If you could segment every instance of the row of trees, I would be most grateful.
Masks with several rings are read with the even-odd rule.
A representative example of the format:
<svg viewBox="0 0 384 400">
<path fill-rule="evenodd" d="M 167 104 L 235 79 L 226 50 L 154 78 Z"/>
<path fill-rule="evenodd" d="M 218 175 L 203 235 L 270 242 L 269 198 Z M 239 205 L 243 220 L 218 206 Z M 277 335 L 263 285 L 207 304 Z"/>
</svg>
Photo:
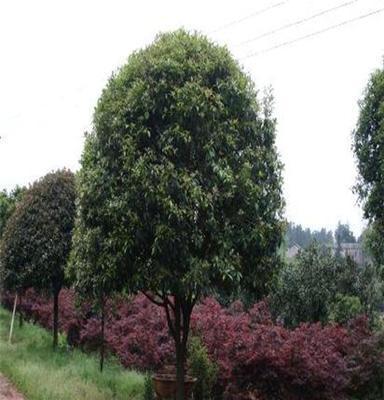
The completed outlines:
<svg viewBox="0 0 384 400">
<path fill-rule="evenodd" d="M 27 285 L 51 292 L 55 298 L 54 346 L 57 342 L 57 296 L 64 282 L 64 271 L 72 244 L 72 250 L 67 274 L 79 294 L 97 303 L 103 313 L 105 299 L 117 293 L 143 292 L 154 303 L 164 308 L 170 332 L 174 340 L 177 371 L 177 399 L 184 399 L 184 366 L 192 309 L 201 296 L 217 290 L 229 293 L 241 287 L 262 296 L 266 293 L 266 284 L 273 274 L 274 259 L 282 236 L 282 217 L 281 166 L 275 147 L 275 121 L 272 116 L 270 95 L 260 102 L 252 82 L 241 70 L 227 50 L 212 43 L 198 34 L 189 34 L 182 30 L 175 33 L 160 35 L 153 45 L 130 56 L 128 63 L 112 76 L 95 109 L 93 131 L 87 136 L 77 183 L 77 211 L 75 220 L 75 188 L 73 174 L 65 170 L 50 174 L 33 185 L 24 195 L 7 223 L 1 246 L 1 270 L 3 286 L 21 292 Z"/>
</svg>

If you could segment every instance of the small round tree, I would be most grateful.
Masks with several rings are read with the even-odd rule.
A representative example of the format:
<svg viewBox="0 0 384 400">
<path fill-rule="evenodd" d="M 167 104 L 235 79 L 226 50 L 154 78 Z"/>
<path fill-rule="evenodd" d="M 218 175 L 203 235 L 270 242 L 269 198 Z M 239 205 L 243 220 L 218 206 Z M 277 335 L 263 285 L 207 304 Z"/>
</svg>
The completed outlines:
<svg viewBox="0 0 384 400">
<path fill-rule="evenodd" d="M 54 301 L 53 308 L 53 345 L 56 349 L 58 337 L 58 299 L 60 291 L 64 283 L 64 269 L 66 265 L 71 245 L 71 241 L 75 212 L 75 185 L 73 173 L 64 169 L 47 175 L 33 184 L 25 193 L 7 223 L 1 245 L 1 276 L 4 287 L 8 289 L 17 290 L 32 287 L 38 290 L 52 293 Z"/>
<path fill-rule="evenodd" d="M 94 144 L 94 136 L 87 134 L 82 159 L 82 167 L 78 174 L 78 180 L 79 184 L 77 190 L 80 200 L 82 212 L 78 213 L 73 234 L 73 244 L 66 274 L 68 278 L 73 284 L 77 294 L 80 298 L 92 302 L 101 315 L 100 371 L 103 371 L 105 341 L 104 337 L 105 323 L 105 304 L 108 296 L 123 290 L 126 285 L 126 277 L 119 277 L 114 269 L 115 263 L 114 251 L 109 245 L 108 237 L 104 233 L 103 226 L 100 219 L 103 212 L 97 205 L 102 203 L 102 199 L 107 188 L 108 180 L 106 176 L 103 184 L 99 177 L 91 176 L 99 171 L 94 163 L 97 159 L 96 148 Z M 92 192 L 93 196 L 89 197 Z"/>
<path fill-rule="evenodd" d="M 26 250 L 24 241 L 26 238 L 18 231 L 20 227 L 15 221 L 19 218 L 20 208 L 16 208 L 17 200 L 21 198 L 21 191 L 20 196 L 8 195 L 2 191 L 0 202 L 3 202 L 0 206 L 2 212 L 0 212 L 2 221 L 0 223 L 0 288 L 11 291 L 17 294 L 20 305 L 22 295 L 30 285 L 29 269 L 23 267 L 25 264 L 24 260 L 28 256 Z M 19 312 L 20 318 L 20 327 L 22 324 L 22 313 L 20 308 Z"/>
<path fill-rule="evenodd" d="M 177 399 L 184 399 L 184 366 L 191 313 L 195 303 L 203 295 L 218 289 L 234 290 L 241 284 L 263 295 L 273 267 L 271 263 L 281 239 L 282 223 L 281 167 L 275 147 L 275 122 L 272 118 L 268 98 L 262 108 L 251 82 L 225 48 L 217 46 L 198 34 L 181 31 L 160 35 L 152 45 L 131 55 L 127 64 L 112 76 L 99 101 L 94 116 L 94 129 L 87 141 L 79 177 L 79 202 L 78 235 L 74 245 L 80 255 L 78 264 L 75 256 L 73 261 L 77 275 L 77 287 L 107 287 L 112 290 L 142 291 L 155 303 L 164 307 L 170 331 L 175 342 L 177 374 Z"/>
</svg>

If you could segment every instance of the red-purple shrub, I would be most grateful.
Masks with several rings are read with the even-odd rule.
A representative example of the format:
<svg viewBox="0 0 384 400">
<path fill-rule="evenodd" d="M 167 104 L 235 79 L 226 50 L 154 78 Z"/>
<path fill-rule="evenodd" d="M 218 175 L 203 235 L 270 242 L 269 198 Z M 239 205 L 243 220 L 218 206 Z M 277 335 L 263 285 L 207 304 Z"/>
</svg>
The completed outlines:
<svg viewBox="0 0 384 400">
<path fill-rule="evenodd" d="M 208 349 L 210 356 L 218 363 L 220 371 L 219 387 L 226 392 L 227 399 L 268 399 L 303 400 L 307 399 L 340 400 L 351 394 L 360 393 L 362 387 L 366 387 L 379 380 L 384 366 L 383 351 L 369 329 L 367 320 L 363 317 L 358 319 L 347 328 L 335 325 L 323 326 L 319 324 L 304 324 L 294 330 L 289 330 L 281 326 L 274 325 L 265 302 L 258 303 L 245 314 L 239 304 L 226 309 L 221 307 L 214 299 L 206 299 L 196 307 L 192 322 L 193 331 L 200 335 Z M 351 368 L 354 362 L 356 367 Z"/>
<path fill-rule="evenodd" d="M 292 332 L 280 326 L 273 325 L 265 304 L 256 305 L 248 313 L 242 312 L 234 313 L 231 307 L 227 310 L 223 308 L 213 299 L 207 299 L 196 307 L 192 322 L 193 330 L 201 336 L 212 358 L 217 361 L 220 371 L 220 388 L 227 388 L 227 398 L 233 398 L 262 395 L 272 398 L 315 398 L 312 394 L 330 392 L 338 394 L 344 390 L 347 382 L 343 343 L 347 336 L 346 331 L 338 327 L 329 327 L 323 328 L 319 325 L 303 325 Z M 241 310 L 237 304 L 236 309 Z"/>
<path fill-rule="evenodd" d="M 163 310 L 153 304 L 143 295 L 138 295 L 133 298 L 130 303 L 122 302 L 118 303 L 112 319 L 108 322 L 106 338 L 109 347 L 113 353 L 117 354 L 123 365 L 127 367 L 133 367 L 141 369 L 149 369 L 153 370 L 161 367 L 163 364 L 172 360 L 174 350 L 172 341 L 168 333 L 166 318 Z"/>
<path fill-rule="evenodd" d="M 351 347 L 354 346 L 354 351 L 349 352 L 346 357 L 350 376 L 350 383 L 347 392 L 355 398 L 374 399 L 382 399 L 384 391 L 384 332 L 381 331 L 371 335 L 367 329 L 367 321 L 359 317 L 350 328 L 351 336 Z"/>
<path fill-rule="evenodd" d="M 33 289 L 28 289 L 22 297 L 21 309 L 22 313 L 26 319 L 34 323 L 37 323 L 47 329 L 52 329 L 53 323 L 52 309 L 53 299 L 50 297 L 37 294 Z M 59 330 L 66 333 L 72 324 L 81 325 L 83 322 L 81 317 L 82 313 L 77 310 L 75 306 L 75 296 L 72 290 L 64 289 L 60 292 L 59 299 Z M 8 292 L 2 293 L 2 304 L 10 309 L 13 307 L 14 295 Z"/>
<path fill-rule="evenodd" d="M 229 393 L 233 395 L 228 398 L 235 398 L 237 392 L 245 390 L 249 392 L 257 391 L 263 394 L 268 398 L 291 399 L 342 399 L 348 382 L 348 377 L 346 365 L 343 354 L 344 350 L 344 342 L 347 338 L 347 333 L 340 327 L 328 327 L 322 328 L 320 324 L 302 325 L 293 331 L 289 331 L 281 327 L 258 327 L 250 333 L 245 333 L 242 338 L 242 346 L 236 354 Z"/>
<path fill-rule="evenodd" d="M 266 302 L 255 304 L 247 313 L 239 301 L 224 309 L 214 298 L 207 298 L 195 307 L 191 322 L 192 334 L 201 336 L 209 354 L 219 367 L 219 376 L 215 392 L 225 395 L 227 399 L 258 400 L 282 399 L 287 400 L 342 400 L 351 395 L 359 396 L 370 388 L 378 391 L 383 382 L 384 364 L 384 336 L 371 334 L 366 318 L 360 318 L 344 328 L 336 325 L 304 324 L 291 331 L 273 322 Z M 105 337 L 108 350 L 117 356 L 124 366 L 141 369 L 156 369 L 173 360 L 174 356 L 173 342 L 170 338 L 163 309 L 154 305 L 144 295 L 136 295 L 128 301 L 122 299 L 107 303 L 107 312 Z M 78 329 L 77 342 L 85 349 L 96 349 L 100 342 L 100 319 L 87 304 L 80 309 L 74 306 L 74 292 L 64 289 L 60 295 L 60 329 L 65 332 Z M 31 320 L 48 328 L 52 327 L 51 300 L 37 295 L 32 291 L 28 291 L 23 298 L 22 310 Z M 2 302 L 10 308 L 13 303 L 13 296 L 5 294 Z"/>
</svg>

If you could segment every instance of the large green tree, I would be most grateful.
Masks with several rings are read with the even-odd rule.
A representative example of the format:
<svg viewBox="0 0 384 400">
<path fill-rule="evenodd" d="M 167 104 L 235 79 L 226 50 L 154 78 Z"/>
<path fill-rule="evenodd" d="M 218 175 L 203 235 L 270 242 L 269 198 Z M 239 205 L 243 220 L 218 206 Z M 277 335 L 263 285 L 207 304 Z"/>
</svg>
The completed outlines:
<svg viewBox="0 0 384 400">
<path fill-rule="evenodd" d="M 24 194 L 7 222 L 1 243 L 0 253 L 1 267 L 0 273 L 2 285 L 7 289 L 19 291 L 29 287 L 51 293 L 54 299 L 53 312 L 53 347 L 57 347 L 58 333 L 58 299 L 60 291 L 64 283 L 64 271 L 71 246 L 71 242 L 75 213 L 75 188 L 74 175 L 68 170 L 60 170 L 49 174 L 34 183 Z"/>
<path fill-rule="evenodd" d="M 384 68 L 374 72 L 371 76 L 360 104 L 360 113 L 356 128 L 354 132 L 354 151 L 356 155 L 359 177 L 356 189 L 363 204 L 365 217 L 370 221 L 371 227 L 371 249 L 378 262 L 384 265 L 384 164 Z"/>
<path fill-rule="evenodd" d="M 217 46 L 204 37 L 181 31 L 158 36 L 152 45 L 131 55 L 126 65 L 113 75 L 99 100 L 94 117 L 94 129 L 87 140 L 79 176 L 79 211 L 73 261 L 77 276 L 77 286 L 88 292 L 93 284 L 95 293 L 101 288 L 116 290 L 141 290 L 153 301 L 165 309 L 169 328 L 175 342 L 178 386 L 177 399 L 184 399 L 184 366 L 191 313 L 200 296 L 216 288 L 232 290 L 240 283 L 261 296 L 265 294 L 266 284 L 273 271 L 273 260 L 282 235 L 281 167 L 275 147 L 275 122 L 271 115 L 270 98 L 265 98 L 264 106 L 258 100 L 254 86 L 225 48 Z"/>
</svg>

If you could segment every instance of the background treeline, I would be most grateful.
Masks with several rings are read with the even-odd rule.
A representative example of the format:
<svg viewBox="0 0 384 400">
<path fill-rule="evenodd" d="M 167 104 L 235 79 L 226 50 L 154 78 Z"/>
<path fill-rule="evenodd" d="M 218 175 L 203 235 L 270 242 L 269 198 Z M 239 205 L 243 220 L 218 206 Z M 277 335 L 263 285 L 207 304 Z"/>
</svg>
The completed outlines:
<svg viewBox="0 0 384 400">
<path fill-rule="evenodd" d="M 312 230 L 309 228 L 305 228 L 301 225 L 290 221 L 287 225 L 285 237 L 285 246 L 290 247 L 296 244 L 303 248 L 307 248 L 312 242 L 316 242 L 321 245 L 330 246 L 334 246 L 340 243 L 354 243 L 362 241 L 362 235 L 356 238 L 348 223 L 342 223 L 339 221 L 334 231 L 323 228 L 319 230 Z"/>
</svg>

